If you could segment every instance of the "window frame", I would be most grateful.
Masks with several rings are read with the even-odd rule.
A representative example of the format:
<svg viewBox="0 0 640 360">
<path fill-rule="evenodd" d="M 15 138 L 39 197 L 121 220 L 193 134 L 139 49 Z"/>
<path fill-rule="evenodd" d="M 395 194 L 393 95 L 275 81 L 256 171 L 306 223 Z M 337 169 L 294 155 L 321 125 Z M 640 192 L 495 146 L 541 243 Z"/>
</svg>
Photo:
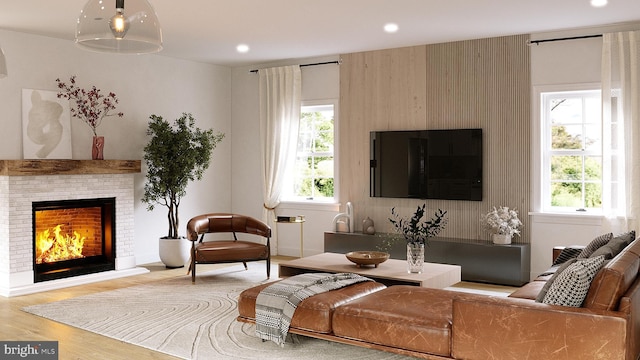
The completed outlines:
<svg viewBox="0 0 640 360">
<path fill-rule="evenodd" d="M 532 94 L 533 112 L 533 121 L 534 131 L 532 131 L 532 143 L 535 149 L 532 153 L 532 162 L 533 166 L 532 173 L 533 182 L 532 187 L 534 197 L 533 206 L 533 213 L 576 215 L 582 216 L 587 215 L 602 215 L 602 209 L 594 208 L 585 209 L 551 206 L 551 184 L 550 163 L 552 150 L 550 144 L 551 140 L 546 131 L 550 129 L 545 114 L 546 106 L 543 95 L 549 93 L 597 91 L 601 91 L 601 83 L 583 83 L 581 84 L 564 84 L 556 85 L 534 86 Z M 565 155 L 572 155 L 589 156 L 592 152 L 580 150 L 574 151 L 565 151 Z M 601 149 L 598 156 L 603 156 Z M 601 141 L 603 136 L 601 132 Z"/>
<path fill-rule="evenodd" d="M 301 101 L 300 112 L 301 114 L 304 107 L 317 106 L 333 106 L 333 166 L 333 176 L 334 192 L 332 198 L 318 197 L 311 198 L 295 196 L 293 194 L 293 182 L 286 181 L 281 202 L 286 203 L 317 204 L 334 204 L 338 203 L 338 196 L 339 188 L 338 179 L 339 159 L 338 155 L 339 153 L 338 149 L 339 139 L 338 137 L 339 111 L 338 99 L 315 99 L 313 100 L 305 100 Z M 295 160 L 290 164 L 286 170 L 287 174 L 286 179 L 294 179 Z M 292 158 L 297 159 L 298 154 L 296 145 L 296 155 Z"/>
</svg>

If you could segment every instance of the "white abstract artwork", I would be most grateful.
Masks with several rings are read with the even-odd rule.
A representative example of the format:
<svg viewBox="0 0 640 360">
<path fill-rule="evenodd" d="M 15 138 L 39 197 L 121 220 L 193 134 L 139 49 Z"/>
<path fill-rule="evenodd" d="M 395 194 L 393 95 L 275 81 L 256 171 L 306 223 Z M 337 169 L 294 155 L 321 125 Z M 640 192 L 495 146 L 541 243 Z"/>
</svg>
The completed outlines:
<svg viewBox="0 0 640 360">
<path fill-rule="evenodd" d="M 23 159 L 71 159 L 72 155 L 69 101 L 63 98 L 58 100 L 56 91 L 23 89 L 22 96 L 23 142 Z"/>
</svg>

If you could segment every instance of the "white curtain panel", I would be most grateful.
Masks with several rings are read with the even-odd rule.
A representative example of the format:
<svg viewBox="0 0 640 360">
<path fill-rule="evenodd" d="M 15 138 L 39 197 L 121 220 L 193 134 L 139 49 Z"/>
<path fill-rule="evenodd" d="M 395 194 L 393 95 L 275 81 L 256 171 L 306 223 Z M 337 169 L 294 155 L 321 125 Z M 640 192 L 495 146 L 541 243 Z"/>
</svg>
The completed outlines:
<svg viewBox="0 0 640 360">
<path fill-rule="evenodd" d="M 603 151 L 603 207 L 605 214 L 604 228 L 617 233 L 633 230 L 638 231 L 638 216 L 640 212 L 640 72 L 639 61 L 640 31 L 609 33 L 603 35 L 602 71 Z"/>
<path fill-rule="evenodd" d="M 279 205 L 284 181 L 286 175 L 285 170 L 290 163 L 295 160 L 299 123 L 301 100 L 301 73 L 299 65 L 263 69 L 259 69 L 260 107 L 260 131 L 262 155 L 263 190 L 264 203 L 263 220 L 272 227 L 272 232 L 277 231 L 274 225 L 275 215 L 275 208 Z M 272 236 L 275 240 L 274 248 L 277 255 L 277 236 Z"/>
</svg>

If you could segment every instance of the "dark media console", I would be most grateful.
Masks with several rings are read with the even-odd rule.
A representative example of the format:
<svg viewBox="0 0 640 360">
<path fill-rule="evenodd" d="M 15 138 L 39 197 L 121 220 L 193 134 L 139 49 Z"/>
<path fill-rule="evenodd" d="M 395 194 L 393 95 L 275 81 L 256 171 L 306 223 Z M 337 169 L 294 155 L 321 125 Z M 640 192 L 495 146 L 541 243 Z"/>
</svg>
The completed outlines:
<svg viewBox="0 0 640 360">
<path fill-rule="evenodd" d="M 463 281 L 471 281 L 513 286 L 521 286 L 530 281 L 530 244 L 522 244 L 496 245 L 489 240 L 485 241 L 436 237 L 431 240 L 429 246 L 425 248 L 425 261 L 428 262 L 457 265 L 461 265 L 461 276 Z M 377 251 L 385 238 L 391 235 L 382 233 L 371 235 L 356 233 L 324 232 L 324 252 L 345 253 L 352 251 Z M 391 258 L 400 259 L 406 259 L 406 243 L 401 239 L 394 243 L 393 247 L 389 252 Z"/>
</svg>

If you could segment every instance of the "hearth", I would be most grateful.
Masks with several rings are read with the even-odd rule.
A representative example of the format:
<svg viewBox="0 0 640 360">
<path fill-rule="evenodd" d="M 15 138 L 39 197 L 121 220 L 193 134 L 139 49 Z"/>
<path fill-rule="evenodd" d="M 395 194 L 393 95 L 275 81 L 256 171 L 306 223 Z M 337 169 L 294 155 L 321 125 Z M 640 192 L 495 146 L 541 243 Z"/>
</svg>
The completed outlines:
<svg viewBox="0 0 640 360">
<path fill-rule="evenodd" d="M 106 271 L 115 270 L 115 221 L 116 217 L 115 198 L 96 198 L 87 199 L 32 202 L 33 218 L 33 248 L 34 282 L 40 282 Z"/>
</svg>

